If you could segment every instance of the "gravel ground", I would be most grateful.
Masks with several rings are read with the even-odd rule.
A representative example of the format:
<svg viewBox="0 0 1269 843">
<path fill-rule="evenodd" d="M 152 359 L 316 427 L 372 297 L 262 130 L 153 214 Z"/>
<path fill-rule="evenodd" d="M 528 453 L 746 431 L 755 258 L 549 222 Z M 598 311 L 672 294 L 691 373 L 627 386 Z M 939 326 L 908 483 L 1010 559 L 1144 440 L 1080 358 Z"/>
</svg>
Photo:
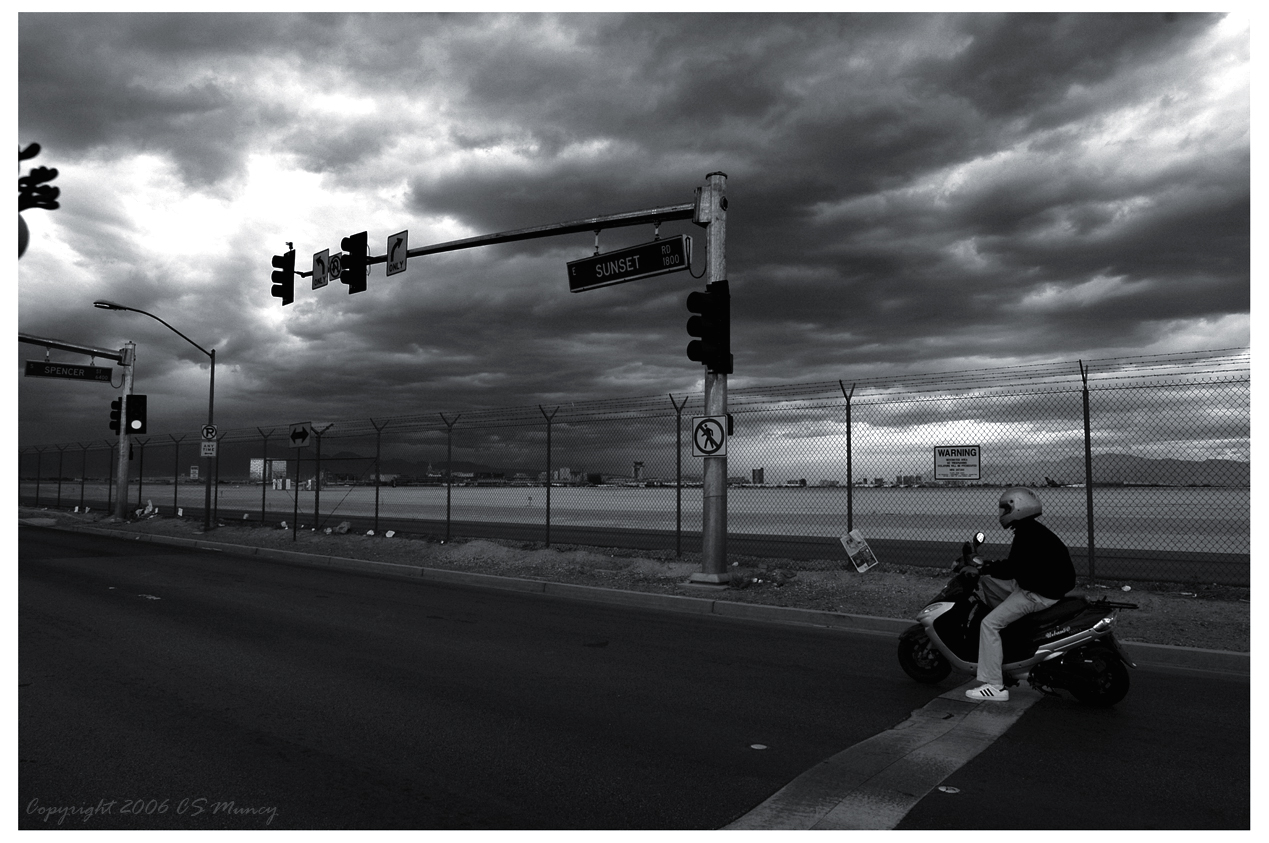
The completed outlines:
<svg viewBox="0 0 1269 843">
<path fill-rule="evenodd" d="M 82 514 L 44 509 L 20 508 L 18 518 L 62 525 L 88 525 L 126 532 L 201 538 L 227 544 L 282 549 L 435 568 L 638 591 L 696 596 L 881 617 L 912 618 L 942 586 L 949 573 L 922 567 L 908 567 L 884 562 L 860 574 L 844 559 L 804 562 L 731 556 L 732 588 L 704 592 L 685 583 L 691 573 L 700 569 L 699 554 L 674 555 L 673 551 L 645 551 L 552 544 L 455 539 L 447 543 L 435 536 L 415 535 L 375 536 L 301 529 L 293 540 L 293 530 L 229 523 L 203 535 L 201 520 L 151 516 L 117 523 L 97 513 Z M 1250 589 L 1198 584 L 1100 582 L 1092 588 L 1081 582 L 1074 593 L 1139 604 L 1139 609 L 1120 612 L 1117 633 L 1122 640 L 1243 652 L 1250 651 Z M 959 547 L 949 542 L 949 566 Z"/>
</svg>

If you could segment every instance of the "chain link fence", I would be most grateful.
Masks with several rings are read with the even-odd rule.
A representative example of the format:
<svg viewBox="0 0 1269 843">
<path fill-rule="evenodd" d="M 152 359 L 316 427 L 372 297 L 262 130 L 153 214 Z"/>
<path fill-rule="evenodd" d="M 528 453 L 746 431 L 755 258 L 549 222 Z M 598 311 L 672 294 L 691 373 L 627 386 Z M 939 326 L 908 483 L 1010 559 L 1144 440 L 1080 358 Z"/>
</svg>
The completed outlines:
<svg viewBox="0 0 1269 843">
<path fill-rule="evenodd" d="M 1243 349 L 869 379 L 732 389 L 728 399 L 735 430 L 728 440 L 728 556 L 780 559 L 795 567 L 829 569 L 848 563 L 839 538 L 857 529 L 883 563 L 945 566 L 973 531 L 987 532 L 989 557 L 1007 554 L 1010 534 L 996 523 L 996 501 L 1004 485 L 1027 485 L 1040 492 L 1045 522 L 1070 545 L 1077 569 L 1085 578 L 1250 584 L 1250 352 Z M 214 471 L 216 518 L 324 529 L 347 521 L 354 529 L 661 550 L 690 555 L 700 551 L 702 459 L 691 456 L 692 417 L 704 415 L 701 395 L 671 395 L 560 405 L 318 423 L 305 448 L 292 447 L 288 424 L 224 431 L 216 461 L 199 460 L 196 438 L 157 435 L 134 437 L 127 508 L 201 516 L 204 490 L 198 471 Z M 100 440 L 20 449 L 21 501 L 41 506 L 110 508 L 112 443 Z M 978 465 L 939 477 L 936 448 L 972 448 Z"/>
</svg>

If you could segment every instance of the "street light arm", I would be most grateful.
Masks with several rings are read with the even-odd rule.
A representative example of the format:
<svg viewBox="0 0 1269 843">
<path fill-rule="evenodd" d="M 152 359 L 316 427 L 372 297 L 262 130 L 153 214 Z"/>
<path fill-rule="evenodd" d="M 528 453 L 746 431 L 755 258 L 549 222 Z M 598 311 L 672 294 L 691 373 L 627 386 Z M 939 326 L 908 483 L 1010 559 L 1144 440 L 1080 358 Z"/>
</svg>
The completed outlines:
<svg viewBox="0 0 1269 843">
<path fill-rule="evenodd" d="M 153 314 L 143 310 L 131 307 L 120 305 L 114 305 L 108 309 L 116 309 L 137 312 L 155 319 L 192 345 L 210 358 L 214 356 L 212 352 L 203 348 L 187 336 L 161 318 Z"/>
</svg>

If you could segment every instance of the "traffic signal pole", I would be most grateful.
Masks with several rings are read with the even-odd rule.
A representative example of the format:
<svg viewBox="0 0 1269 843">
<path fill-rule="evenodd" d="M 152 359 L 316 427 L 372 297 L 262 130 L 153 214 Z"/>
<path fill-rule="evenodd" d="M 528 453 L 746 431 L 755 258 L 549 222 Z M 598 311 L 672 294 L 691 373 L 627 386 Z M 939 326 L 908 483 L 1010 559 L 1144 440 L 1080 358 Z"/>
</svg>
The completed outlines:
<svg viewBox="0 0 1269 843">
<path fill-rule="evenodd" d="M 122 350 L 121 366 L 123 373 L 122 408 L 117 459 L 115 507 L 114 516 L 121 520 L 125 519 L 127 489 L 129 481 L 128 473 L 129 465 L 129 436 L 126 421 L 126 410 L 128 397 L 133 393 L 133 378 L 135 358 L 135 344 L 127 341 Z"/>
<path fill-rule="evenodd" d="M 727 568 L 726 540 L 727 534 L 727 456 L 704 457 L 702 551 L 702 571 L 690 575 L 689 582 L 704 585 L 725 585 L 731 576 Z M 726 174 L 719 172 L 707 175 L 709 196 L 701 198 L 701 214 L 707 216 L 707 280 L 711 283 L 726 280 L 725 225 L 727 203 L 725 197 Z M 704 385 L 705 416 L 725 416 L 727 412 L 727 373 L 706 371 Z"/>
</svg>

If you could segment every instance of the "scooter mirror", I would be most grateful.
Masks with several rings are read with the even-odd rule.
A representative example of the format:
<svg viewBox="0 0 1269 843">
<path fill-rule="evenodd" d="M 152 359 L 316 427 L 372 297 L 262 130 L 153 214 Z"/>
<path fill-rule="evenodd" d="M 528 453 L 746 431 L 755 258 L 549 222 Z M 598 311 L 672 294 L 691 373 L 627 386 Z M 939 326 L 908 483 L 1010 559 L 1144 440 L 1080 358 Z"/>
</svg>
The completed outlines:
<svg viewBox="0 0 1269 843">
<path fill-rule="evenodd" d="M 982 531 L 975 533 L 974 540 L 974 545 L 975 549 L 980 546 L 985 542 L 985 535 Z"/>
</svg>

